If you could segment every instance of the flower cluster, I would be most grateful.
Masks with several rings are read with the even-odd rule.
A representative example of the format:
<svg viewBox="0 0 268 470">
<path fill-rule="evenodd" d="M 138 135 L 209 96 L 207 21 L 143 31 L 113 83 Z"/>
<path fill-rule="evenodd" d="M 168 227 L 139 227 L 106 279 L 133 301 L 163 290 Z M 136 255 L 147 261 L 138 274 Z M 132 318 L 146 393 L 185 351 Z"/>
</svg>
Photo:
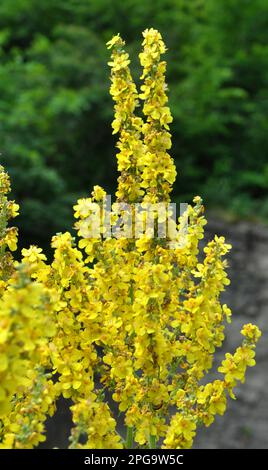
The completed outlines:
<svg viewBox="0 0 268 470">
<path fill-rule="evenodd" d="M 2 428 L 0 431 L 0 436 L 2 433 L 2 441 L 0 444 L 0 448 L 13 448 L 17 449 L 30 448 L 34 448 L 40 443 L 46 440 L 45 431 L 45 422 L 48 416 L 52 416 L 56 408 L 56 400 L 59 394 L 57 387 L 51 379 L 51 374 L 45 373 L 45 368 L 41 367 L 35 371 L 31 378 L 30 384 L 26 389 L 24 393 L 16 393 L 12 405 L 12 410 L 2 418 Z"/>
<path fill-rule="evenodd" d="M 73 405 L 71 409 L 75 426 L 72 430 L 71 438 L 70 439 L 71 443 L 70 448 L 88 448 L 99 449 L 103 448 L 108 449 L 118 449 L 123 448 L 122 440 L 120 436 L 116 431 L 116 421 L 112 416 L 108 404 L 97 400 L 96 394 L 90 394 L 87 399 L 80 400 L 77 404 Z M 84 439 L 84 443 L 80 442 Z"/>
<path fill-rule="evenodd" d="M 12 409 L 12 401 L 15 393 L 20 394 L 25 392 L 35 379 L 37 365 L 50 366 L 48 346 L 49 338 L 53 337 L 55 333 L 55 327 L 53 319 L 54 305 L 54 295 L 40 283 L 32 282 L 27 271 L 27 265 L 17 265 L 16 270 L 0 300 L 0 416 L 4 415 Z"/>
<path fill-rule="evenodd" d="M 234 398 L 233 388 L 244 380 L 246 368 L 255 365 L 255 346 L 261 334 L 256 326 L 249 324 L 242 328 L 243 344 L 232 354 L 227 354 L 218 370 L 223 377 L 203 385 L 201 381 L 212 367 L 214 352 L 223 343 L 225 322 L 231 322 L 231 310 L 220 302 L 220 294 L 229 283 L 226 271 L 227 263 L 224 258 L 231 248 L 222 237 L 216 237 L 205 246 L 203 255 L 199 256 L 199 243 L 204 235 L 205 217 L 201 198 L 197 197 L 175 224 L 178 235 L 187 218 L 189 230 L 183 246 L 170 244 L 169 232 L 165 239 L 143 235 L 139 237 L 92 237 L 92 206 L 103 219 L 105 191 L 97 185 L 93 188 L 92 197 L 80 199 L 74 207 L 79 243 L 68 233 L 58 234 L 52 238 L 53 258 L 50 264 L 40 248 L 33 246 L 22 250 L 22 261 L 15 264 L 7 250 L 15 248 L 16 238 L 7 227 L 7 219 L 15 215 L 18 207 L 5 198 L 10 186 L 7 177 L 2 171 L 0 200 L 1 270 L 0 288 L 3 292 L 0 304 L 0 447 L 32 448 L 44 439 L 44 423 L 47 415 L 53 415 L 58 397 L 62 396 L 72 401 L 73 426 L 70 437 L 70 448 L 117 448 L 139 446 L 144 447 L 191 448 L 198 425 L 211 425 L 217 414 L 224 414 L 228 395 Z M 166 63 L 160 60 L 166 49 L 159 31 L 145 30 L 140 62 L 143 67 L 141 93 L 137 91 L 129 69 L 130 60 L 119 34 L 107 44 L 112 49 L 111 70 L 111 94 L 115 103 L 114 133 L 119 133 L 117 161 L 120 174 L 116 200 L 111 213 L 111 224 L 117 225 L 121 214 L 116 211 L 116 203 L 168 203 L 176 173 L 174 164 L 167 151 L 172 146 L 169 128 L 172 118 L 167 102 L 165 75 Z M 126 432 L 124 437 L 117 432 L 116 409 L 123 414 Z M 140 98 L 143 102 L 144 119 L 135 114 Z"/>
</svg>

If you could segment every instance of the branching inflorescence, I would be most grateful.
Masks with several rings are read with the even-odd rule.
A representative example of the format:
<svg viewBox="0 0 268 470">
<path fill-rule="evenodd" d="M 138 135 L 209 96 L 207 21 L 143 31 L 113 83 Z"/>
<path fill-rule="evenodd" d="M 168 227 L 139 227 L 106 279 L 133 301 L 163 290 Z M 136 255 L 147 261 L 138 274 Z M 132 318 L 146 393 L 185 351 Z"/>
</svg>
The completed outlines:
<svg viewBox="0 0 268 470">
<path fill-rule="evenodd" d="M 205 221 L 201 197 L 195 197 L 193 205 L 187 208 L 188 228 L 187 238 L 183 246 L 171 246 L 168 235 L 164 238 L 141 236 L 120 237 L 110 236 L 90 237 L 92 202 L 103 215 L 106 192 L 96 185 L 90 198 L 80 199 L 74 207 L 79 240 L 78 245 L 69 233 L 59 234 L 52 238 L 53 261 L 49 264 L 41 249 L 34 246 L 22 250 L 21 262 L 14 262 L 9 250 L 16 249 L 16 230 L 7 228 L 7 220 L 17 214 L 18 206 L 6 199 L 10 181 L 1 167 L 0 212 L 0 294 L 0 447 L 32 448 L 44 439 L 46 415 L 54 413 L 59 395 L 72 400 L 73 426 L 70 437 L 70 448 L 110 448 L 137 447 L 190 448 L 198 425 L 210 426 L 216 415 L 225 413 L 228 396 L 234 398 L 234 387 L 244 380 L 246 368 L 255 364 L 255 346 L 261 334 L 257 326 L 247 324 L 242 328 L 243 342 L 233 354 L 227 354 L 219 368 L 219 378 L 204 385 L 202 380 L 212 367 L 215 349 L 221 346 L 224 338 L 224 324 L 231 321 L 231 310 L 220 302 L 220 294 L 229 283 L 226 271 L 227 263 L 223 258 L 231 248 L 222 237 L 216 237 L 205 246 L 203 259 L 199 257 L 199 242 L 203 237 Z M 140 61 L 143 68 L 141 94 L 133 82 L 129 68 L 130 61 L 123 41 L 118 34 L 107 45 L 112 50 L 111 69 L 111 94 L 115 103 L 114 133 L 119 134 L 117 155 L 119 175 L 116 203 L 112 211 L 111 223 L 115 225 L 119 218 L 115 206 L 119 203 L 168 204 L 176 173 L 174 163 L 168 152 L 171 146 L 169 127 L 172 119 L 167 102 L 165 75 L 166 63 L 160 59 L 166 49 L 159 31 L 150 29 L 145 31 Z M 120 435 L 116 418 L 118 410 L 124 414 L 125 436 Z M 143 119 L 134 113 L 143 100 Z"/>
</svg>

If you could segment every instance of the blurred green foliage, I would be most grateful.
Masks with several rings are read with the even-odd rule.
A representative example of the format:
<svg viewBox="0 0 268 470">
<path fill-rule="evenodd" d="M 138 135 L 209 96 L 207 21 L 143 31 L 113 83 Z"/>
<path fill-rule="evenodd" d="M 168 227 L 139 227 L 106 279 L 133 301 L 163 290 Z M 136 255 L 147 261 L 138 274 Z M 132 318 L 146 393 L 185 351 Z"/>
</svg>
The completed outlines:
<svg viewBox="0 0 268 470">
<path fill-rule="evenodd" d="M 42 244 L 54 231 L 69 229 L 72 224 L 72 204 L 79 195 L 88 194 L 94 184 L 101 184 L 109 191 L 113 191 L 116 183 L 114 150 L 115 138 L 111 137 L 112 103 L 108 91 L 109 85 L 108 54 L 104 43 L 119 31 L 128 43 L 128 49 L 133 59 L 132 68 L 135 78 L 139 81 L 140 69 L 135 55 L 139 50 L 141 32 L 147 27 L 154 27 L 160 30 L 169 49 L 167 56 L 170 104 L 174 118 L 172 126 L 174 156 L 179 174 L 175 191 L 175 199 L 188 202 L 196 194 L 202 194 L 208 207 L 221 207 L 232 211 L 240 216 L 268 216 L 268 0 L 4 0 L 0 1 L 0 132 L 1 162 L 9 171 L 12 179 L 14 195 L 22 207 L 20 221 L 24 240 L 28 243 L 35 239 Z"/>
</svg>

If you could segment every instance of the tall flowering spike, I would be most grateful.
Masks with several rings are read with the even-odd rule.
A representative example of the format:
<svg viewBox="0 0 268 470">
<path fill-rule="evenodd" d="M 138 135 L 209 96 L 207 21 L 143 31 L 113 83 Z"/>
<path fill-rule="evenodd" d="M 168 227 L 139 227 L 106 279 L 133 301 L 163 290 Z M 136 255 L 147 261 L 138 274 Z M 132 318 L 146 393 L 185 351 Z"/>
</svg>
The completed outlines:
<svg viewBox="0 0 268 470">
<path fill-rule="evenodd" d="M 186 240 L 183 246 L 173 248 L 163 240 L 145 234 L 136 240 L 109 238 L 93 245 L 82 228 L 88 214 L 87 201 L 81 200 L 76 208 L 78 235 L 83 237 L 79 245 L 89 256 L 86 261 L 96 260 L 90 272 L 89 305 L 81 310 L 78 319 L 83 324 L 83 338 L 102 347 L 102 355 L 99 359 L 98 368 L 101 372 L 103 388 L 110 391 L 121 412 L 125 413 L 125 424 L 128 428 L 127 446 L 131 447 L 133 439 L 138 446 L 158 446 L 161 441 L 164 448 L 191 448 L 198 424 L 209 426 L 217 415 L 225 412 L 228 393 L 233 396 L 233 388 L 239 380 L 243 381 L 247 366 L 254 366 L 254 348 L 261 332 L 250 324 L 245 326 L 242 333 L 246 338 L 233 356 L 229 355 L 219 369 L 224 378 L 204 385 L 199 383 L 212 366 L 213 355 L 224 339 L 224 323 L 230 319 L 231 312 L 226 305 L 221 305 L 220 294 L 229 283 L 226 273 L 227 264 L 223 258 L 231 248 L 222 237 L 216 237 L 205 247 L 203 263 L 199 259 L 199 243 L 203 236 L 204 219 L 202 200 L 197 195 L 192 206 L 188 206 L 187 215 L 189 221 Z M 120 133 L 118 162 L 121 173 L 118 198 L 130 202 L 137 200 L 132 190 L 135 181 L 137 190 L 146 189 L 142 207 L 158 201 L 167 204 L 176 173 L 173 162 L 167 151 L 171 146 L 169 124 L 172 120 L 167 103 L 165 76 L 166 64 L 161 59 L 165 46 L 159 33 L 152 29 L 144 31 L 144 51 L 139 55 L 144 68 L 142 92 L 146 122 L 142 127 L 144 138 L 143 148 L 140 139 L 141 121 L 133 116 L 138 96 L 128 70 L 129 59 L 123 48 L 124 44 L 118 35 L 108 44 L 113 50 L 111 93 L 116 101 L 114 131 Z M 92 433 L 96 436 L 94 446 L 118 445 L 114 440 L 114 420 L 109 418 L 110 413 L 96 398 L 95 393 L 91 402 L 92 409 L 100 403 L 92 417 L 88 401 L 77 401 L 73 408 L 74 424 L 72 446 L 79 446 L 79 436 L 82 432 L 88 436 L 87 445 L 92 446 Z M 109 429 L 102 425 L 102 438 L 95 426 L 95 417 L 101 420 L 99 413 L 109 419 Z M 179 227 L 183 225 L 184 216 L 179 219 Z M 138 137 L 136 153 L 134 136 Z"/>
<path fill-rule="evenodd" d="M 14 401 L 14 394 L 20 396 L 28 390 L 36 376 L 36 366 L 44 365 L 45 368 L 50 365 L 49 355 L 47 347 L 48 339 L 55 334 L 53 297 L 52 292 L 40 283 L 30 281 L 29 268 L 28 263 L 18 264 L 9 286 L 5 290 L 0 300 L 0 418 L 13 409 Z M 2 440 L 1 429 L 0 431 L 0 443 Z"/>
<path fill-rule="evenodd" d="M 169 132 L 169 125 L 172 121 L 170 110 L 167 105 L 168 99 L 166 94 L 167 86 L 165 80 L 166 62 L 161 60 L 161 55 L 165 53 L 166 49 L 160 33 L 156 30 L 152 29 L 148 29 L 144 31 L 143 51 L 139 55 L 141 64 L 143 67 L 143 73 L 141 79 L 145 80 L 141 88 L 140 98 L 144 100 L 143 112 L 147 119 L 143 127 L 145 150 L 145 155 L 142 161 L 142 181 L 141 186 L 146 189 L 146 193 L 145 200 L 150 202 L 169 201 L 169 195 L 176 177 L 176 170 L 172 159 L 166 151 L 171 148 L 171 135 Z"/>
<path fill-rule="evenodd" d="M 115 103 L 114 109 L 115 113 L 114 120 L 112 124 L 113 134 L 119 133 L 119 140 L 117 144 L 119 151 L 117 155 L 118 165 L 118 169 L 121 174 L 118 179 L 118 187 L 116 195 L 119 202 L 136 202 L 140 200 L 143 192 L 140 186 L 140 176 L 139 163 L 143 154 L 143 144 L 141 138 L 141 133 L 143 122 L 140 117 L 136 117 L 134 113 L 135 109 L 138 105 L 138 94 L 136 86 L 132 79 L 129 67 L 130 62 L 129 56 L 124 49 L 124 42 L 118 34 L 112 40 L 107 43 L 108 48 L 112 50 L 111 62 L 107 63 L 111 66 L 111 85 L 110 92 Z"/>
</svg>

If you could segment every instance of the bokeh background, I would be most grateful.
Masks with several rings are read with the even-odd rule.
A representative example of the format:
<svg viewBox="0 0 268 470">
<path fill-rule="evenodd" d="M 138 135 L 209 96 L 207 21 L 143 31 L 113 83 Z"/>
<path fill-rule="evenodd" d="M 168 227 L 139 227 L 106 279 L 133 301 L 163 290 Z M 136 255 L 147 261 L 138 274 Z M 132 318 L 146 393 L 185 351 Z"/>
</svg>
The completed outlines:
<svg viewBox="0 0 268 470">
<path fill-rule="evenodd" d="M 268 232 L 265 226 L 268 215 L 268 0 L 7 0 L 0 1 L 0 140 L 1 162 L 11 174 L 14 198 L 21 204 L 21 214 L 18 220 L 21 244 L 26 246 L 34 241 L 48 251 L 50 237 L 57 231 L 71 230 L 72 224 L 72 205 L 79 196 L 89 194 L 94 184 L 101 184 L 113 195 L 116 184 L 115 138 L 110 134 L 113 106 L 109 92 L 109 55 L 104 44 L 115 34 L 121 32 L 131 56 L 133 77 L 139 82 L 140 70 L 137 55 L 140 49 L 142 31 L 149 26 L 159 29 L 168 47 L 167 56 L 170 105 L 174 119 L 172 124 L 173 142 L 172 154 L 179 170 L 173 196 L 174 201 L 190 202 L 196 194 L 201 194 L 211 215 L 211 232 L 225 233 L 234 246 L 230 259 L 232 283 L 228 299 L 234 310 L 235 321 L 226 344 L 232 349 L 237 345 L 240 323 L 253 317 L 264 330 L 257 374 L 252 371 L 250 386 L 244 385 L 242 394 L 225 419 L 198 437 L 197 446 L 232 447 L 268 447 L 268 343 L 267 327 L 268 317 L 267 275 L 268 267 Z M 64 429 L 64 415 L 61 416 L 61 429 Z"/>
</svg>

